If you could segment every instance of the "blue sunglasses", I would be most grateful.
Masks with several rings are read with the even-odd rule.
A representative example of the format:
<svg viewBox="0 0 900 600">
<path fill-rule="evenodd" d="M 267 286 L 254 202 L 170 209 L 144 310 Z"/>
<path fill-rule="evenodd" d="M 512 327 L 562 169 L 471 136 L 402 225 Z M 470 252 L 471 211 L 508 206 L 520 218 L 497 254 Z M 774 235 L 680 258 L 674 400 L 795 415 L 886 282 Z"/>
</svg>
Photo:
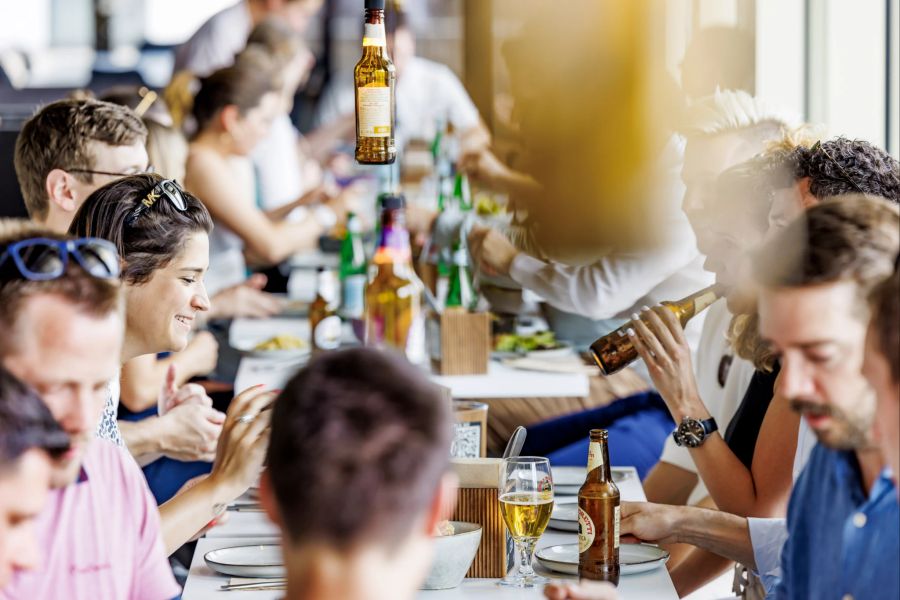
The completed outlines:
<svg viewBox="0 0 900 600">
<path fill-rule="evenodd" d="M 66 270 L 70 256 L 91 276 L 103 279 L 117 279 L 120 275 L 120 261 L 115 245 L 106 240 L 95 238 L 82 238 L 70 240 L 57 240 L 46 238 L 29 238 L 7 245 L 0 254 L 0 281 L 7 281 L 20 278 L 36 281 L 45 281 L 61 277 Z"/>
</svg>

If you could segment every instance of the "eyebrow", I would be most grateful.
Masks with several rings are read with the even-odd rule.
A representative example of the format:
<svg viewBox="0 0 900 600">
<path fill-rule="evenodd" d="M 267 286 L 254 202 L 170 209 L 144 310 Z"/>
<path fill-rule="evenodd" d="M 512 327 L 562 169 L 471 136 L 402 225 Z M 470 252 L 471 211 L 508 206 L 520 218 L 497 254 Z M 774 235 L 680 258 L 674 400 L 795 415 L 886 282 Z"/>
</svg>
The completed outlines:
<svg viewBox="0 0 900 600">
<path fill-rule="evenodd" d="M 187 272 L 200 274 L 204 272 L 206 268 L 196 267 L 185 267 L 178 270 L 181 272 Z"/>
</svg>

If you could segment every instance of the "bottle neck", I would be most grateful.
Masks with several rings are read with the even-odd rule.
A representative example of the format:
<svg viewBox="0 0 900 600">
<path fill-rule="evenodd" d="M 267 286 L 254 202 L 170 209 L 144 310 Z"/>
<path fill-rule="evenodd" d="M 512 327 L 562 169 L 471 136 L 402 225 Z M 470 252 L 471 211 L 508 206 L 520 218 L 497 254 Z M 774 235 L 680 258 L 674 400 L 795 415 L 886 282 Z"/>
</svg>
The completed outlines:
<svg viewBox="0 0 900 600">
<path fill-rule="evenodd" d="M 587 479 L 590 481 L 611 481 L 611 471 L 609 462 L 608 443 L 604 440 L 599 440 L 591 439 L 589 447 L 588 458 L 588 472 Z"/>
<path fill-rule="evenodd" d="M 363 48 L 371 47 L 382 48 L 386 48 L 386 37 L 384 23 L 384 10 L 378 9 L 365 9 L 365 24 L 363 40 L 362 44 Z"/>
<path fill-rule="evenodd" d="M 337 301 L 337 287 L 332 271 L 323 271 L 318 274 L 317 283 L 317 295 L 321 297 L 327 304 L 331 305 Z"/>
<path fill-rule="evenodd" d="M 669 307 L 673 309 L 682 321 L 682 323 L 706 309 L 723 295 L 723 291 L 720 285 L 714 284 L 676 302 L 666 303 Z"/>
<path fill-rule="evenodd" d="M 377 264 L 404 262 L 411 260 L 411 254 L 409 234 L 405 226 L 405 216 L 402 209 L 386 210 L 382 213 L 381 227 L 378 246 L 373 261 Z"/>
</svg>

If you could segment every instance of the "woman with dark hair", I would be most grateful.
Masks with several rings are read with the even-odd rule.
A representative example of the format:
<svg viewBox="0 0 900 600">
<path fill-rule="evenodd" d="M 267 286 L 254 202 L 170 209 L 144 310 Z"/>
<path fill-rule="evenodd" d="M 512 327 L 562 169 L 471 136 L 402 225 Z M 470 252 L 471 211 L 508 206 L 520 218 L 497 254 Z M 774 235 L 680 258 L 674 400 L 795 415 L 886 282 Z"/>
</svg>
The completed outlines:
<svg viewBox="0 0 900 600">
<path fill-rule="evenodd" d="M 218 226 L 211 239 L 210 289 L 214 292 L 243 280 L 246 275 L 245 253 L 262 267 L 277 264 L 298 251 L 315 248 L 320 235 L 332 227 L 343 215 L 340 197 L 321 204 L 299 221 L 286 219 L 294 209 L 308 203 L 311 199 L 303 197 L 268 211 L 259 208 L 256 180 L 249 155 L 269 133 L 273 121 L 283 110 L 282 85 L 271 57 L 255 44 L 239 55 L 234 65 L 216 72 L 201 80 L 200 88 L 194 99 L 193 110 L 197 131 L 190 145 L 186 168 L 185 187 L 205 201 Z"/>
<path fill-rule="evenodd" d="M 115 245 L 121 257 L 126 326 L 122 363 L 139 356 L 184 349 L 197 314 L 210 307 L 203 281 L 209 260 L 209 234 L 213 227 L 209 213 L 199 200 L 183 190 L 172 180 L 165 180 L 157 175 L 146 174 L 125 177 L 95 191 L 81 207 L 70 228 L 72 234 L 107 239 Z M 232 400 L 228 414 L 224 416 L 211 409 L 209 399 L 201 392 L 168 397 L 160 406 L 160 411 L 199 410 L 209 415 L 208 434 L 192 442 L 206 445 L 199 450 L 215 460 L 209 476 L 191 488 L 180 492 L 160 507 L 163 535 L 169 554 L 181 546 L 220 514 L 226 505 L 248 488 L 257 475 L 262 463 L 268 431 L 267 419 L 256 419 L 260 411 L 271 399 L 271 394 L 252 387 Z M 162 485 L 178 488 L 198 471 L 184 473 L 176 482 L 164 481 Z M 118 389 L 113 385 L 113 403 L 118 404 Z M 129 426 L 146 428 L 146 421 Z M 208 463 L 199 472 L 209 472 Z"/>
</svg>

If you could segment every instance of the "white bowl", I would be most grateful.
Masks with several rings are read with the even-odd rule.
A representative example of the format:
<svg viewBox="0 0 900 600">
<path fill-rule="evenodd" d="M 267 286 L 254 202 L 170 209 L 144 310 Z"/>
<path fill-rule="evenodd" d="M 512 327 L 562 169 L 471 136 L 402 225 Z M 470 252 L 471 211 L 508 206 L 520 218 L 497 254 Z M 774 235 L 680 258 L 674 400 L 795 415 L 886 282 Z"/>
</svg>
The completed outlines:
<svg viewBox="0 0 900 600">
<path fill-rule="evenodd" d="M 434 537 L 434 557 L 430 572 L 421 589 L 434 590 L 454 588 L 460 585 L 471 565 L 479 547 L 482 534 L 482 526 L 477 524 L 457 521 L 451 521 L 455 534 L 448 536 Z"/>
</svg>

